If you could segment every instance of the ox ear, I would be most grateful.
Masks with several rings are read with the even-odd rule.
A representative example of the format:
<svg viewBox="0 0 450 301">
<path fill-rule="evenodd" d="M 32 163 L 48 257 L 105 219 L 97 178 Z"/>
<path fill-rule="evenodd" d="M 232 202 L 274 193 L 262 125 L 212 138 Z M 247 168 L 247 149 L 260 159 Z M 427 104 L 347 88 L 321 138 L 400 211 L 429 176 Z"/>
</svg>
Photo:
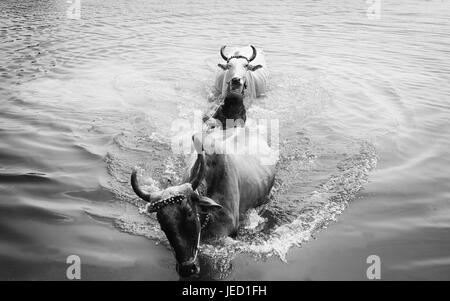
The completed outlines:
<svg viewBox="0 0 450 301">
<path fill-rule="evenodd" d="M 229 65 L 227 64 L 220 64 L 219 62 L 218 66 L 222 69 L 225 70 L 229 69 Z"/>
<path fill-rule="evenodd" d="M 222 206 L 217 203 L 213 200 L 212 199 L 205 196 L 199 196 L 198 200 L 198 204 L 202 212 L 207 212 L 213 210 L 218 210 L 222 208 Z"/>
<path fill-rule="evenodd" d="M 254 66 L 249 64 L 247 67 L 248 70 L 251 71 L 255 71 L 263 67 L 262 65 L 256 65 Z"/>
</svg>

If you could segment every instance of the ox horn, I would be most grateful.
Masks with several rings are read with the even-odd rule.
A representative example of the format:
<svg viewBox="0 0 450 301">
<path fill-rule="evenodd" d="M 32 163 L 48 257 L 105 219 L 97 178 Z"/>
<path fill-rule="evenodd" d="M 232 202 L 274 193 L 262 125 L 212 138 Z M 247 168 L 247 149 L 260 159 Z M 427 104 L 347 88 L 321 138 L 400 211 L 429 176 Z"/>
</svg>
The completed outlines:
<svg viewBox="0 0 450 301">
<path fill-rule="evenodd" d="M 202 154 L 198 154 L 197 159 L 192 169 L 193 172 L 195 173 L 193 177 L 192 173 L 190 183 L 194 191 L 197 189 L 203 177 L 205 166 L 204 158 Z"/>
<path fill-rule="evenodd" d="M 226 47 L 226 45 L 225 45 L 221 47 L 220 52 L 220 53 L 222 57 L 225 61 L 228 61 L 228 59 L 226 55 L 225 56 L 224 51 Z"/>
<path fill-rule="evenodd" d="M 131 176 L 131 183 L 133 190 L 136 194 L 136 195 L 142 199 L 147 202 L 152 202 L 158 199 L 160 196 L 161 195 L 157 194 L 153 196 L 149 193 L 144 192 L 140 187 L 137 180 L 137 169 L 135 168 L 133 168 Z"/>
<path fill-rule="evenodd" d="M 256 58 L 257 52 L 256 48 L 252 45 L 249 46 L 251 47 L 253 52 L 251 57 L 248 59 L 248 62 L 250 62 L 254 60 Z"/>
</svg>

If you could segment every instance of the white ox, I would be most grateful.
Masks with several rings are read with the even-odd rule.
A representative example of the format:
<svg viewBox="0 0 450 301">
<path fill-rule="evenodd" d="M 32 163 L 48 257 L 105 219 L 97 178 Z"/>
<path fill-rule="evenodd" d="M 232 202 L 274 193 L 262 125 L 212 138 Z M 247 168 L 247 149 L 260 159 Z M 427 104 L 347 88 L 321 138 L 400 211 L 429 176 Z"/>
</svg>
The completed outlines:
<svg viewBox="0 0 450 301">
<path fill-rule="evenodd" d="M 221 57 L 227 62 L 224 64 L 220 63 L 217 65 L 221 68 L 217 73 L 215 83 L 216 94 L 220 95 L 224 98 L 230 91 L 241 93 L 249 97 L 254 98 L 258 97 L 265 93 L 267 84 L 268 74 L 266 63 L 262 49 L 256 49 L 254 46 L 250 45 L 248 47 L 240 48 L 233 48 L 227 49 L 227 47 L 223 46 L 220 51 Z"/>
</svg>

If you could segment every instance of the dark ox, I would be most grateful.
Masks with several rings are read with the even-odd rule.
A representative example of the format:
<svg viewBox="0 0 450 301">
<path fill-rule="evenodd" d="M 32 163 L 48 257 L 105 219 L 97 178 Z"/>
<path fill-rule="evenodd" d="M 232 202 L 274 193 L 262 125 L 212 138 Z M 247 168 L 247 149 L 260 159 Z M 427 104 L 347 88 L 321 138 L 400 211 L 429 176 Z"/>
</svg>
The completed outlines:
<svg viewBox="0 0 450 301">
<path fill-rule="evenodd" d="M 225 53 L 226 46 L 223 46 L 220 51 L 221 56 L 226 62 L 226 64 L 219 63 L 218 66 L 221 68 L 216 75 L 215 87 L 217 93 L 224 97 L 230 92 L 235 92 L 243 94 L 253 98 L 260 96 L 265 93 L 266 89 L 268 74 L 263 52 L 262 50 L 257 50 L 254 46 L 250 45 L 249 47 L 239 48 L 233 48 L 227 52 L 232 54 L 228 56 Z"/>
<path fill-rule="evenodd" d="M 240 221 L 248 209 L 256 207 L 267 201 L 267 196 L 273 184 L 277 158 L 264 139 L 247 128 L 236 127 L 225 131 L 219 130 L 214 130 L 208 133 L 194 135 L 193 140 L 196 154 L 192 159 L 186 172 L 185 183 L 152 193 L 145 192 L 138 186 L 136 170 L 132 171 L 131 182 L 134 191 L 139 197 L 148 202 L 144 211 L 151 212 L 156 212 L 158 221 L 161 227 L 174 251 L 177 264 L 177 271 L 181 277 L 187 277 L 199 273 L 197 254 L 200 241 L 218 237 L 233 236 L 237 233 Z M 202 181 L 205 186 L 205 196 L 201 195 L 195 191 Z"/>
</svg>

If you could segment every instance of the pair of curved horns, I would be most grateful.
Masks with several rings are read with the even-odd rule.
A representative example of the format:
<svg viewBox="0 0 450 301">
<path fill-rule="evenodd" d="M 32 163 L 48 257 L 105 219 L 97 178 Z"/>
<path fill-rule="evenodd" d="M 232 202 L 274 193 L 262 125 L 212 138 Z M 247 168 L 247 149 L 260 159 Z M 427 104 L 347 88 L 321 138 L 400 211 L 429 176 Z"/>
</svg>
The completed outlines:
<svg viewBox="0 0 450 301">
<path fill-rule="evenodd" d="M 256 58 L 257 52 L 254 46 L 252 45 L 249 46 L 251 47 L 253 52 L 251 57 L 247 59 L 249 63 L 250 62 L 252 61 Z M 224 54 L 224 51 L 226 47 L 226 45 L 225 45 L 221 47 L 220 52 L 221 55 L 224 60 L 228 62 L 229 58 Z"/>
<path fill-rule="evenodd" d="M 202 179 L 204 174 L 205 164 L 204 159 L 202 154 L 198 154 L 197 159 L 192 169 L 193 174 L 191 176 L 190 183 L 194 191 L 197 189 Z M 147 202 L 152 202 L 157 200 L 160 197 L 143 191 L 140 187 L 137 180 L 137 169 L 134 167 L 131 176 L 131 183 L 133 190 L 136 194 L 140 198 Z"/>
</svg>

